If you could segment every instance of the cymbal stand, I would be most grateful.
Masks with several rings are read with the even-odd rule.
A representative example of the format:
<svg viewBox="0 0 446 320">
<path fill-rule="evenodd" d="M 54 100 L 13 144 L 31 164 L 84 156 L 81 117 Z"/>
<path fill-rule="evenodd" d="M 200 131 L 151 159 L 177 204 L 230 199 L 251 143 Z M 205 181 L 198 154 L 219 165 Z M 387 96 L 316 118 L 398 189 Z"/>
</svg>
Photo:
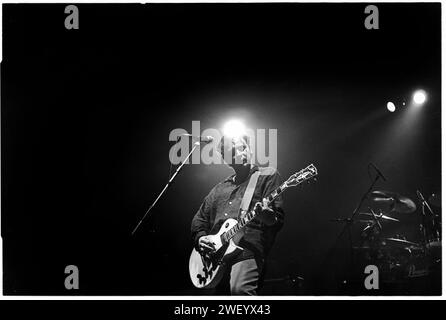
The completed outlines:
<svg viewBox="0 0 446 320">
<path fill-rule="evenodd" d="M 430 231 L 433 233 L 438 237 L 438 231 L 436 227 L 436 224 L 435 219 L 436 215 L 435 214 L 422 194 L 419 190 L 417 190 L 417 194 L 422 208 L 421 207 L 422 219 L 421 226 L 423 238 L 424 245 L 426 246 L 428 243 L 428 236 L 427 232 L 431 229 Z M 425 228 L 427 227 L 427 222 L 428 216 L 426 213 L 426 209 L 427 207 L 428 211 L 431 215 L 431 224 L 429 225 L 429 229 Z"/>
</svg>

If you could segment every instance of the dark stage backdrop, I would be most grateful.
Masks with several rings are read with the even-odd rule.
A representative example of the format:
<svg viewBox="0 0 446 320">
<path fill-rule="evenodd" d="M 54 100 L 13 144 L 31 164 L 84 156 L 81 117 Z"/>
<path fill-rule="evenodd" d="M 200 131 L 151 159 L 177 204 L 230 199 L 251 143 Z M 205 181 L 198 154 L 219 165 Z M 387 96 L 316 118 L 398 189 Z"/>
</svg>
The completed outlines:
<svg viewBox="0 0 446 320">
<path fill-rule="evenodd" d="M 305 279 L 299 294 L 342 294 L 339 283 L 348 265 L 348 238 L 335 241 L 343 226 L 329 219 L 350 216 L 370 183 L 367 166 L 372 160 L 387 177 L 387 182 L 380 181 L 376 189 L 391 190 L 416 200 L 417 188 L 426 194 L 441 192 L 441 65 L 440 4 L 421 4 L 379 4 L 380 30 L 365 30 L 365 4 L 192 4 L 79 5 L 80 30 L 65 30 L 64 5 L 3 5 L 2 114 L 2 227 L 5 294 L 42 294 L 181 295 L 198 294 L 191 285 L 187 270 L 191 244 L 189 232 L 191 219 L 212 186 L 232 172 L 228 168 L 215 165 L 190 165 L 185 167 L 149 219 L 132 238 L 130 232 L 166 182 L 169 174 L 169 132 L 176 127 L 191 130 L 191 121 L 200 120 L 202 128 L 219 128 L 228 118 L 239 117 L 253 128 L 278 129 L 278 169 L 284 178 L 312 162 L 320 169 L 318 182 L 285 194 L 286 221 L 271 253 L 266 278 L 299 276 Z M 389 225 L 386 231 L 390 235 L 404 233 L 410 240 L 419 241 L 416 228 L 419 211 L 400 217 L 405 223 Z M 71 264 L 79 266 L 80 290 L 68 292 L 64 286 L 64 267 Z M 414 111 L 409 108 L 412 91 L 421 87 L 429 93 L 427 104 Z M 407 104 L 392 114 L 386 110 L 387 100 Z"/>
</svg>

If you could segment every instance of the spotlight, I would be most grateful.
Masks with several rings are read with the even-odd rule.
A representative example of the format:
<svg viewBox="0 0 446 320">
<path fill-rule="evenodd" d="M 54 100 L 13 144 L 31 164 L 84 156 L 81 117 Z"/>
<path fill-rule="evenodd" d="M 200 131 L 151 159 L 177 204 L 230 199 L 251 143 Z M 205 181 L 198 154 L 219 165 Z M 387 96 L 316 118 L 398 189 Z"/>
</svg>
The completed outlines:
<svg viewBox="0 0 446 320">
<path fill-rule="evenodd" d="M 233 138 L 241 137 L 242 135 L 246 133 L 245 130 L 245 126 L 241 121 L 237 120 L 230 120 L 224 125 L 223 130 L 223 134 L 228 137 Z"/>
<path fill-rule="evenodd" d="M 423 90 L 417 90 L 413 95 L 413 100 L 415 104 L 419 105 L 423 104 L 426 100 L 427 99 L 426 94 L 427 93 Z"/>
<path fill-rule="evenodd" d="M 396 110 L 396 107 L 394 103 L 393 102 L 389 102 L 388 101 L 387 106 L 388 111 L 393 112 Z"/>
</svg>

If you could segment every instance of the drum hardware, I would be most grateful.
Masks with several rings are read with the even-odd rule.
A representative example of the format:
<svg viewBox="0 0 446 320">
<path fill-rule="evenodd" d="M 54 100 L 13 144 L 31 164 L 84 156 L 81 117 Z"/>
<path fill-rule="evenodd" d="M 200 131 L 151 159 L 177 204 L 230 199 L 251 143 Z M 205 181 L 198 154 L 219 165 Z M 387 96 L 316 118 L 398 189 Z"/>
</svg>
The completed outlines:
<svg viewBox="0 0 446 320">
<path fill-rule="evenodd" d="M 371 216 L 373 217 L 374 221 L 379 228 L 380 232 L 381 230 L 382 232 L 383 228 L 380 222 L 379 221 L 377 213 L 376 215 L 372 208 L 369 207 L 370 213 L 371 211 Z"/>
<path fill-rule="evenodd" d="M 401 221 L 397 219 L 383 214 L 381 210 L 379 214 L 375 214 L 375 217 L 379 219 L 390 221 L 398 222 Z M 374 214 L 366 212 L 362 212 L 358 214 L 361 215 L 370 216 L 374 216 L 372 215 Z M 369 221 L 371 221 L 370 219 Z"/>
<path fill-rule="evenodd" d="M 348 218 L 333 218 L 335 219 L 330 219 L 331 222 L 338 222 L 355 223 L 364 223 L 369 224 L 374 223 L 374 220 L 364 219 L 351 220 Z"/>
<path fill-rule="evenodd" d="M 441 237 L 440 232 L 441 224 L 437 220 L 438 216 L 432 209 L 429 204 L 430 203 L 434 205 L 441 205 L 440 196 L 433 194 L 429 199 L 429 201 L 426 201 L 422 193 L 417 189 L 417 195 L 419 200 L 421 204 L 421 215 L 420 232 L 421 232 L 426 255 L 430 256 L 435 260 L 441 260 Z"/>
<path fill-rule="evenodd" d="M 430 214 L 435 217 L 437 216 L 433 211 L 429 205 L 429 204 L 425 199 L 421 192 L 418 189 L 417 191 L 417 195 L 422 206 L 422 212 L 424 216 L 425 214 L 425 208 L 427 208 Z"/>
<path fill-rule="evenodd" d="M 429 203 L 423 199 L 420 205 L 423 218 L 422 226 L 423 230 L 423 240 L 408 239 L 402 234 L 388 234 L 388 226 L 399 225 L 404 228 L 408 227 L 407 232 L 414 229 L 413 219 L 402 218 L 407 215 L 417 212 L 417 205 L 412 199 L 395 192 L 379 190 L 372 191 L 375 184 L 380 177 L 379 173 L 372 182 L 368 190 L 362 197 L 352 215 L 348 218 L 331 219 L 331 221 L 345 223 L 344 227 L 338 236 L 327 258 L 337 246 L 343 234 L 347 233 L 350 251 L 350 259 L 346 261 L 348 268 L 341 283 L 353 282 L 356 276 L 363 275 L 360 269 L 364 266 L 373 264 L 379 268 L 383 282 L 408 285 L 411 278 L 420 278 L 429 275 L 439 259 L 433 253 L 435 248 L 441 248 L 440 231 L 441 221 L 435 221 L 433 225 L 436 228 L 431 228 L 432 221 L 440 217 L 433 213 L 429 205 L 436 206 L 440 204 L 439 195 L 432 195 L 429 199 Z M 358 224 L 361 228 L 361 241 L 353 243 L 352 234 Z M 367 223 L 364 229 L 361 223 Z M 352 274 L 358 271 L 361 273 L 356 275 Z M 368 208 L 368 210 L 359 210 L 363 208 Z"/>
<path fill-rule="evenodd" d="M 441 194 L 435 193 L 431 194 L 427 202 L 434 206 L 440 208 L 441 206 Z"/>
<path fill-rule="evenodd" d="M 431 267 L 435 264 L 434 248 L 441 248 L 439 237 L 438 227 L 433 229 L 437 232 L 427 232 L 432 236 L 424 238 L 422 242 L 410 241 L 402 234 L 396 234 L 392 236 L 384 236 L 388 223 L 404 224 L 398 215 L 412 214 L 417 210 L 417 206 L 412 199 L 394 192 L 376 190 L 369 193 L 366 198 L 368 206 L 368 211 L 356 213 L 366 219 L 356 219 L 350 218 L 332 219 L 332 221 L 343 222 L 351 228 L 359 223 L 367 223 L 366 227 L 361 229 L 362 242 L 355 246 L 351 245 L 352 257 L 355 256 L 361 263 L 378 265 L 383 281 L 389 283 L 406 283 L 412 278 L 420 278 L 429 275 Z M 421 210 L 424 218 L 422 226 L 424 231 L 432 222 L 438 216 L 431 212 L 425 200 L 421 204 Z M 353 270 L 352 263 L 349 270 Z"/>
<path fill-rule="evenodd" d="M 354 223 L 356 215 L 358 214 L 364 203 L 367 199 L 371 193 L 375 185 L 380 178 L 386 180 L 383 175 L 375 165 L 371 163 L 368 164 L 368 170 L 372 167 L 376 170 L 376 177 L 372 180 L 370 185 L 366 192 L 362 195 L 361 199 L 349 218 L 345 218 L 335 219 L 331 221 L 344 222 L 344 226 L 343 228 L 336 238 L 333 247 L 329 251 L 326 258 L 327 260 L 333 254 L 336 247 L 343 235 L 347 232 L 349 244 L 350 251 L 349 272 L 347 276 L 349 282 L 352 282 L 355 268 L 354 255 L 354 250 L 352 234 L 352 227 Z M 374 221 L 377 218 L 373 215 Z M 344 284 L 348 281 L 344 279 Z"/>
</svg>

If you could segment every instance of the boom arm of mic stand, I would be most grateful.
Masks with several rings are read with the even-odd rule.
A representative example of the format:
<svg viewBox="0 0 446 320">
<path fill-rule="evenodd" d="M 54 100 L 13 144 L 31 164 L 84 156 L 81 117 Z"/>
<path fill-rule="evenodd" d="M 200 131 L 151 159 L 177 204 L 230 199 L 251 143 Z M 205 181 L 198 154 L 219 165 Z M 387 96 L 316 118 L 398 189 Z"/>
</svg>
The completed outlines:
<svg viewBox="0 0 446 320">
<path fill-rule="evenodd" d="M 193 147 L 189 154 L 187 156 L 180 165 L 162 190 L 149 208 L 133 230 L 131 234 L 133 236 L 141 224 L 145 219 L 156 204 L 158 201 L 162 196 L 178 174 L 184 165 L 188 160 L 192 154 L 195 150 L 200 144 L 199 142 L 195 142 Z"/>
<path fill-rule="evenodd" d="M 380 176 L 381 175 L 377 175 L 375 179 L 367 191 L 362 197 L 358 205 L 354 211 L 350 219 L 353 219 L 359 211 L 364 201 L 367 196 L 371 191 L 378 180 L 379 180 Z"/>
</svg>

